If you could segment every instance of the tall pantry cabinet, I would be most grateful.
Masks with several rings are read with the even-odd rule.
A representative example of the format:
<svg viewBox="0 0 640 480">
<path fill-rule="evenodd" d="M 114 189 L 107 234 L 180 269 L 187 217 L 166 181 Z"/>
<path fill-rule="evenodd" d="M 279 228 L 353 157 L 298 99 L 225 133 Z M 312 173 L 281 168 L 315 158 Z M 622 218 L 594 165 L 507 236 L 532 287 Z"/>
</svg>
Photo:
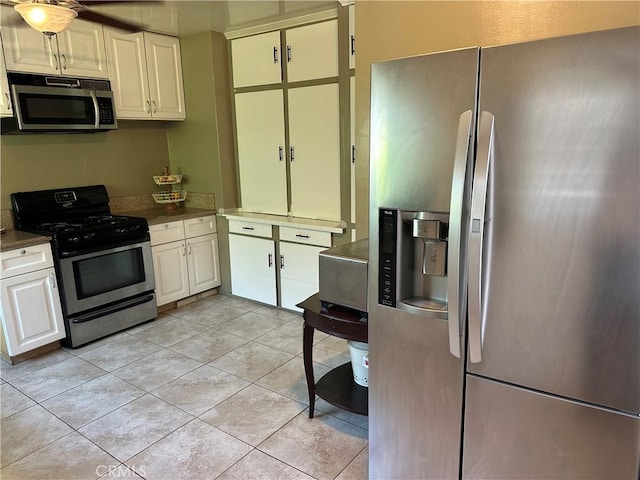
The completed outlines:
<svg viewBox="0 0 640 480">
<path fill-rule="evenodd" d="M 301 217 L 340 220 L 340 148 L 337 19 L 231 40 L 241 203 L 243 210 Z"/>
</svg>

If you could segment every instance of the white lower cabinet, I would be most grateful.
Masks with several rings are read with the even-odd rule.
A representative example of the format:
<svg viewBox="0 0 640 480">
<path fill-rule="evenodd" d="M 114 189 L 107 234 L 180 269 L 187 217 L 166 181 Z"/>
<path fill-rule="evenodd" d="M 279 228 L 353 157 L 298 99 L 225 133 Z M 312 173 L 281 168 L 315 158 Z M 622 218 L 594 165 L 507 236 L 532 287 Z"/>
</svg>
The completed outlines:
<svg viewBox="0 0 640 480">
<path fill-rule="evenodd" d="M 318 256 L 320 251 L 326 250 L 326 247 L 320 247 L 284 242 L 280 242 L 281 307 L 301 312 L 302 310 L 296 307 L 296 305 L 312 295 L 318 292 L 319 276 Z"/>
<path fill-rule="evenodd" d="M 238 296 L 254 300 L 271 305 L 277 305 L 277 298 L 275 268 L 275 242 L 271 239 L 259 238 L 235 234 L 229 234 L 229 240 L 232 294 Z"/>
<path fill-rule="evenodd" d="M 150 230 L 157 302 L 159 306 L 220 286 L 220 273 L 217 235 L 214 215 L 150 226 Z"/>
<path fill-rule="evenodd" d="M 276 245 L 272 235 L 273 225 L 247 221 L 229 220 L 229 237 L 231 269 L 232 293 L 238 296 L 296 311 L 302 311 L 295 306 L 318 291 L 319 275 L 318 258 L 319 252 L 331 246 L 331 233 L 322 231 L 286 226 L 279 226 L 278 256 L 276 261 Z M 276 287 L 279 279 L 279 292 Z"/>
<path fill-rule="evenodd" d="M 65 337 L 64 324 L 51 251 L 49 243 L 0 253 L 0 288 L 1 306 L 0 313 L 6 344 L 7 354 L 12 357 L 59 340 Z"/>
</svg>

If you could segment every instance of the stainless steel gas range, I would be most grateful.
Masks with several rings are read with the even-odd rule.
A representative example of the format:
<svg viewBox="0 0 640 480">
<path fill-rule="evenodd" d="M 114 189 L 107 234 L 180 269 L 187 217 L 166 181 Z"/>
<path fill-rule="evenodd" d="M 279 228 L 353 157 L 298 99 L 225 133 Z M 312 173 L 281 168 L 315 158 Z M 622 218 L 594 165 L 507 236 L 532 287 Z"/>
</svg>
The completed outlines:
<svg viewBox="0 0 640 480">
<path fill-rule="evenodd" d="M 109 198 L 104 184 L 84 187 L 13 193 L 11 196 L 16 229 L 50 236 L 57 278 L 60 288 L 66 332 L 66 344 L 74 348 L 100 338 L 155 318 L 157 314 L 154 277 L 147 219 L 136 217 L 110 215 Z"/>
</svg>

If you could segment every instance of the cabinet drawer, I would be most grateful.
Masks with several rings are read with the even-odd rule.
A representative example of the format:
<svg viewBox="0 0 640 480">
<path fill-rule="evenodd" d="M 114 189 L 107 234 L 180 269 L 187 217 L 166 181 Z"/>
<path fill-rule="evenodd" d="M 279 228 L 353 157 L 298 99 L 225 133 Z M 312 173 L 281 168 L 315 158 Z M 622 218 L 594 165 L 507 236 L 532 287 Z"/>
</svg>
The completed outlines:
<svg viewBox="0 0 640 480">
<path fill-rule="evenodd" d="M 216 233 L 216 222 L 214 216 L 207 216 L 185 220 L 184 221 L 185 234 L 187 238 L 203 235 L 211 234 Z"/>
<path fill-rule="evenodd" d="M 53 267 L 53 260 L 50 246 L 48 243 L 4 252 L 0 253 L 0 277 L 6 278 L 51 267 Z"/>
<path fill-rule="evenodd" d="M 229 220 L 229 233 L 237 233 L 250 235 L 262 237 L 271 238 L 272 236 L 272 228 L 271 224 L 267 224 L 237 220 Z"/>
<path fill-rule="evenodd" d="M 152 246 L 185 239 L 184 238 L 184 226 L 183 221 L 177 221 L 161 224 L 149 226 L 151 244 Z"/>
<path fill-rule="evenodd" d="M 327 232 L 291 227 L 280 227 L 280 240 L 299 243 L 331 247 L 331 233 Z"/>
</svg>

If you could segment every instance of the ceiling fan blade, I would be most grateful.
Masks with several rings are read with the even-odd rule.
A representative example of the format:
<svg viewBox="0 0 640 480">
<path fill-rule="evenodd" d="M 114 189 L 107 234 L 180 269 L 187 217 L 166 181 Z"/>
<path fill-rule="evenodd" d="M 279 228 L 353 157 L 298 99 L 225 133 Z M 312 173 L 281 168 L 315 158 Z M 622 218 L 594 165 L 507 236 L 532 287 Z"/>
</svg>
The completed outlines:
<svg viewBox="0 0 640 480">
<path fill-rule="evenodd" d="M 110 0 L 79 0 L 79 3 L 89 6 L 104 5 L 110 4 L 112 5 L 116 4 L 129 3 L 152 4 L 159 4 L 166 3 L 162 0 L 116 0 L 118 1 Z"/>
<path fill-rule="evenodd" d="M 143 31 L 145 27 L 141 24 L 124 21 L 110 16 L 88 10 L 80 10 L 78 13 L 78 18 L 89 21 L 103 24 L 104 25 L 113 27 L 134 33 Z"/>
</svg>

